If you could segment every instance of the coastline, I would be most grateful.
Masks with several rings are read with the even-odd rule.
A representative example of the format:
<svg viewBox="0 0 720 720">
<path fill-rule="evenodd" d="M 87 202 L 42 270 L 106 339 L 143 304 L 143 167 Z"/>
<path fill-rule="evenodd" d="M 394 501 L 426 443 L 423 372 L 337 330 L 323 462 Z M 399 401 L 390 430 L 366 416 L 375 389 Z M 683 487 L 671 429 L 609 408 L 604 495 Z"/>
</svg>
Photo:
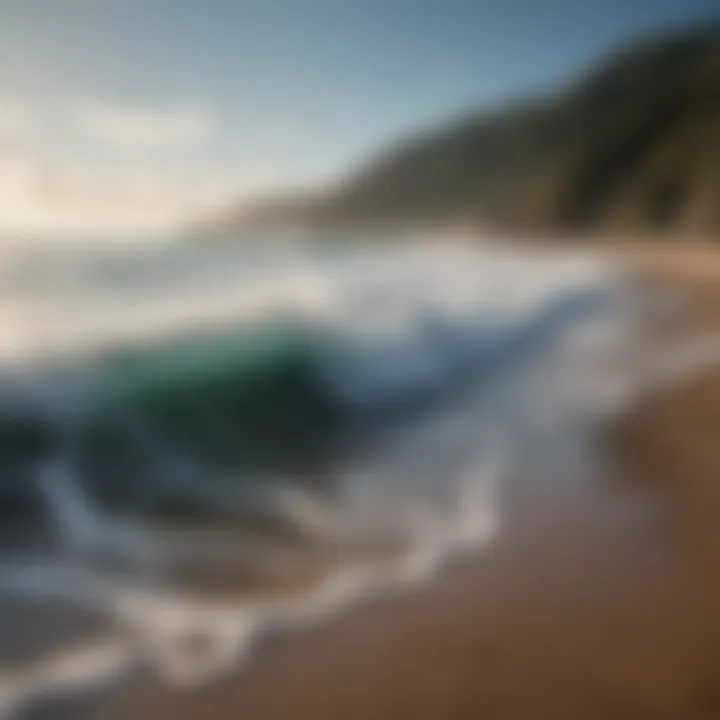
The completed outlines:
<svg viewBox="0 0 720 720">
<path fill-rule="evenodd" d="M 710 369 L 651 394 L 608 432 L 611 465 L 602 477 L 516 475 L 504 487 L 502 541 L 474 556 L 461 557 L 444 570 L 439 580 L 415 593 L 376 599 L 315 628 L 276 640 L 270 638 L 255 652 L 252 663 L 222 682 L 196 690 L 167 690 L 142 673 L 101 694 L 29 716 L 88 720 L 234 718 L 423 718 L 571 719 L 716 718 L 720 712 L 720 582 L 713 577 L 720 558 L 720 531 L 715 528 L 720 486 L 716 490 L 720 453 L 713 453 L 713 418 L 720 416 L 720 372 Z M 672 338 L 720 327 L 720 317 L 708 306 L 707 285 L 674 275 L 682 288 L 692 292 L 676 327 L 662 329 Z M 651 270 L 650 274 L 666 287 L 669 280 Z"/>
</svg>

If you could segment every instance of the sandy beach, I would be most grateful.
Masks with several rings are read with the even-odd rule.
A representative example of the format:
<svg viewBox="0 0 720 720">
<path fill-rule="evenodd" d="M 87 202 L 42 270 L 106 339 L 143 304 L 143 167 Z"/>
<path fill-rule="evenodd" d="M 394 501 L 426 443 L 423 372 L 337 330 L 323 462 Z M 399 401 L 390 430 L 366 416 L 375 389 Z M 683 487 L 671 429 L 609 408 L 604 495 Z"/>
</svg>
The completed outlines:
<svg viewBox="0 0 720 720">
<path fill-rule="evenodd" d="M 169 690 L 143 673 L 95 697 L 58 708 L 38 708 L 30 717 L 66 717 L 87 720 L 237 718 L 389 719 L 412 718 L 433 720 L 462 718 L 583 720 L 712 719 L 720 717 L 720 581 L 716 572 L 720 561 L 719 486 L 720 452 L 715 434 L 720 420 L 720 371 L 706 370 L 647 397 L 606 434 L 602 444 L 610 459 L 600 474 L 582 478 L 572 472 L 543 476 L 521 473 L 509 479 L 502 494 L 503 528 L 498 542 L 475 557 L 459 558 L 432 584 L 419 591 L 371 601 L 318 627 L 264 642 L 248 665 L 223 682 L 197 690 Z M 641 253 L 631 259 L 651 281 L 682 291 L 686 299 L 676 320 L 661 331 L 674 340 L 720 328 L 720 255 L 704 249 L 675 256 Z"/>
</svg>

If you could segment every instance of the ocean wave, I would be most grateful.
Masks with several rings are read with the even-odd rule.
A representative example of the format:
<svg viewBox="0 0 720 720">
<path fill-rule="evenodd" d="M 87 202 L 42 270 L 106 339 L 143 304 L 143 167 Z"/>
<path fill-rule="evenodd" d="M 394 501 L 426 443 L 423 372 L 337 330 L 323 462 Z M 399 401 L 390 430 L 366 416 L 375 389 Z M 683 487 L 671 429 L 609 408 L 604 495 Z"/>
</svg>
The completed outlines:
<svg viewBox="0 0 720 720">
<path fill-rule="evenodd" d="M 229 325 L 225 317 L 211 330 L 167 331 L 154 339 L 100 346 L 61 370 L 34 372 L 6 406 L 0 433 L 5 486 L 32 488 L 59 544 L 53 557 L 0 565 L 0 592 L 62 597 L 106 613 L 123 632 L 83 672 L 66 672 L 68 655 L 0 675 L 0 704 L 7 716 L 26 698 L 108 677 L 107 669 L 149 665 L 170 682 L 193 685 L 235 669 L 266 634 L 303 628 L 380 592 L 409 590 L 435 577 L 449 556 L 490 543 L 502 526 L 497 504 L 501 483 L 533 445 L 578 423 L 582 402 L 597 410 L 600 399 L 579 392 L 598 381 L 601 371 L 570 381 L 577 366 L 578 329 L 626 323 L 613 306 L 623 279 L 602 263 L 463 250 L 403 251 L 389 256 L 366 253 L 345 264 L 298 270 L 305 282 L 312 274 L 313 302 L 291 317 L 273 305 Z M 221 592 L 208 576 L 219 577 Z"/>
</svg>

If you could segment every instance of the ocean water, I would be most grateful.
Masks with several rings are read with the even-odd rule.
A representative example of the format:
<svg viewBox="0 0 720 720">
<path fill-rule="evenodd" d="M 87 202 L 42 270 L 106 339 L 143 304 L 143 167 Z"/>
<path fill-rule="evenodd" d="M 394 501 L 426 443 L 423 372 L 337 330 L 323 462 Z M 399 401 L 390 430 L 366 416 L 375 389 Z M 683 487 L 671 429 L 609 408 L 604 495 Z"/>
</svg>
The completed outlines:
<svg viewBox="0 0 720 720">
<path fill-rule="evenodd" d="M 502 541 L 502 484 L 518 467 L 551 462 L 577 451 L 579 433 L 592 433 L 624 402 L 638 380 L 627 358 L 635 338 L 636 294 L 623 272 L 596 257 L 449 242 L 388 244 L 374 238 L 363 243 L 299 242 L 276 244 L 56 247 L 7 253 L 0 264 L 0 329 L 4 354 L 0 378 L 0 520 L 4 525 L 0 555 L 0 600 L 28 598 L 72 606 L 107 619 L 105 632 L 34 653 L 20 662 L 0 658 L 0 718 L 13 717 L 38 698 L 77 693 L 143 667 L 177 686 L 200 685 L 237 670 L 264 636 L 305 628 L 380 592 L 408 592 L 435 578 L 448 558 Z"/>
</svg>

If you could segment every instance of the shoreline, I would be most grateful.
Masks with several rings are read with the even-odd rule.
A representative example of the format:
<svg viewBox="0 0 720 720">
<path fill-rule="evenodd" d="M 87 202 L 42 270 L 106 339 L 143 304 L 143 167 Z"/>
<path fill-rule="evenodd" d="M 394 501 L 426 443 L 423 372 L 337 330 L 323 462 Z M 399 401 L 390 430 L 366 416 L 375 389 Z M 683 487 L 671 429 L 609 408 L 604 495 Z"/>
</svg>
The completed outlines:
<svg viewBox="0 0 720 720">
<path fill-rule="evenodd" d="M 572 478 L 558 479 L 514 478 L 505 490 L 507 521 L 503 541 L 479 554 L 459 559 L 447 567 L 436 581 L 414 593 L 375 599 L 321 625 L 260 646 L 249 664 L 223 682 L 193 691 L 165 690 L 148 677 L 125 683 L 96 703 L 70 711 L 66 717 L 99 720 L 163 717 L 193 720 L 200 717 L 227 718 L 418 718 L 643 717 L 638 710 L 651 707 L 653 679 L 658 672 L 671 678 L 682 672 L 682 637 L 661 637 L 679 609 L 691 619 L 687 599 L 674 578 L 681 569 L 665 534 L 666 507 L 626 486 L 571 485 Z M 639 687 L 638 698 L 622 698 L 633 710 L 625 716 L 615 710 L 616 700 Z M 630 689 L 621 688 L 627 668 L 634 670 Z M 665 683 L 663 693 L 669 696 L 676 690 Z M 605 714 L 593 714 L 599 701 Z"/>
<path fill-rule="evenodd" d="M 41 707 L 27 716 L 83 720 L 237 718 L 397 719 L 494 718 L 505 720 L 531 718 L 619 720 L 716 718 L 720 713 L 720 618 L 716 619 L 720 585 L 712 576 L 720 558 L 720 530 L 714 529 L 720 496 L 715 480 L 720 474 L 720 452 L 712 453 L 713 397 L 720 417 L 720 372 L 712 368 L 651 393 L 606 433 L 611 465 L 602 477 L 578 478 L 577 474 L 516 475 L 504 488 L 502 541 L 479 553 L 454 560 L 435 581 L 416 592 L 373 599 L 319 626 L 261 643 L 248 666 L 239 668 L 229 679 L 197 690 L 169 690 L 143 672 L 92 698 L 82 698 L 51 710 Z M 678 328 L 662 329 L 672 337 L 720 327 L 720 319 L 701 291 L 684 309 Z"/>
</svg>

